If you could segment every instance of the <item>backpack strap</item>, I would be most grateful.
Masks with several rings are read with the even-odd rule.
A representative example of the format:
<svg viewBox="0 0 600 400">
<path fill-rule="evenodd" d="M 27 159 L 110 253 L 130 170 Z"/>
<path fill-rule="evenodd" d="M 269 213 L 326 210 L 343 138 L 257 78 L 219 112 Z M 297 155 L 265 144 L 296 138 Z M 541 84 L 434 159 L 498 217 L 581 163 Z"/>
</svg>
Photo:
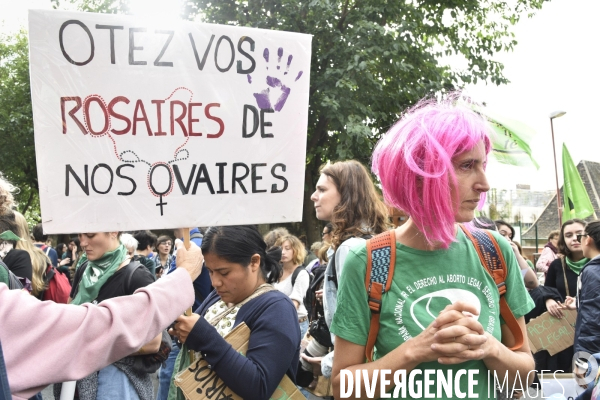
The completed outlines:
<svg viewBox="0 0 600 400">
<path fill-rule="evenodd" d="M 88 260 L 85 260 L 76 270 L 73 278 L 72 285 L 72 298 L 74 299 L 78 292 L 79 286 L 80 283 L 86 268 L 87 268 L 88 264 Z"/>
<path fill-rule="evenodd" d="M 294 285 L 298 275 L 304 267 L 302 266 L 298 266 L 294 271 L 291 278 L 292 288 Z"/>
<path fill-rule="evenodd" d="M 365 280 L 365 285 L 368 296 L 368 302 L 371 313 L 371 317 L 369 333 L 365 352 L 366 358 L 370 363 L 373 359 L 373 353 L 375 344 L 379 330 L 379 322 L 382 303 L 382 295 L 390 289 L 395 267 L 396 255 L 396 240 L 395 231 L 391 230 L 380 234 L 366 241 L 367 257 L 367 266 Z"/>
<path fill-rule="evenodd" d="M 331 265 L 331 273 L 328 277 L 328 280 L 334 283 L 336 291 L 338 290 L 338 283 L 337 270 L 336 263 L 335 258 L 336 260 L 336 254 L 337 250 L 336 250 L 329 261 Z M 354 236 L 360 238 L 367 240 L 372 238 L 373 236 L 370 234 L 365 234 L 361 236 Z"/>
<path fill-rule="evenodd" d="M 133 275 L 138 268 L 144 265 L 139 262 L 140 261 L 134 261 L 132 260 L 125 268 L 124 288 L 124 292 L 126 295 L 130 295 L 134 293 L 131 289 L 131 283 Z"/>
<path fill-rule="evenodd" d="M 56 271 L 54 267 L 50 264 L 47 267 L 45 274 L 44 280 L 45 284 L 48 284 L 51 280 L 55 274 Z"/>
<path fill-rule="evenodd" d="M 330 273 L 331 274 L 327 275 L 327 279 L 332 282 L 335 286 L 336 292 L 338 289 L 338 283 L 336 267 L 335 258 L 335 253 L 336 255 L 335 251 L 334 253 L 329 261 L 329 265 L 331 266 Z"/>
<path fill-rule="evenodd" d="M 38 299 L 43 300 L 45 293 L 49 286 L 49 284 L 56 272 L 55 268 L 50 264 L 49 263 L 44 274 L 44 289 L 39 293 L 38 298 Z"/>
<path fill-rule="evenodd" d="M 505 296 L 507 290 L 506 285 L 506 278 L 508 274 L 507 265 L 497 241 L 492 234 L 492 233 L 486 230 L 478 230 L 469 231 L 464 225 L 460 224 L 463 231 L 473 244 L 482 264 L 495 281 L 500 297 L 500 311 L 501 315 L 514 337 L 516 344 L 509 349 L 514 350 L 518 349 L 523 345 L 524 339 L 523 333 L 516 318 L 507 303 Z"/>
</svg>

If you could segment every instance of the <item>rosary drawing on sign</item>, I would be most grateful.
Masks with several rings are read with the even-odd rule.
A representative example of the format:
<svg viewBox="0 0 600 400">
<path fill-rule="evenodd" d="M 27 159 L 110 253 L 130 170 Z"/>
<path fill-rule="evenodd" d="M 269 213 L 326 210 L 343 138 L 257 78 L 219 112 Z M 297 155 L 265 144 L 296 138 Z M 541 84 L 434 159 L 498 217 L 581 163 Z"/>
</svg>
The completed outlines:
<svg viewBox="0 0 600 400">
<path fill-rule="evenodd" d="M 151 194 L 160 200 L 155 205 L 160 208 L 160 216 L 164 215 L 164 208 L 168 203 L 163 199 L 172 193 L 174 186 L 174 174 L 172 166 L 176 162 L 188 160 L 191 152 L 186 148 L 189 142 L 189 135 L 184 132 L 185 138 L 181 144 L 174 150 L 171 161 L 157 161 L 152 163 L 144 159 L 134 150 L 119 150 L 116 139 L 111 135 L 111 122 L 108 118 L 108 128 L 103 129 L 101 133 L 95 133 L 90 127 L 90 122 L 86 119 L 84 113 L 84 122 L 87 132 L 94 138 L 108 137 L 112 142 L 114 154 L 119 161 L 132 164 L 144 164 L 148 167 L 147 178 L 147 185 Z M 284 71 L 281 65 L 284 49 L 280 46 L 277 51 L 277 65 L 269 72 L 269 48 L 264 48 L 263 57 L 266 64 L 265 69 L 267 73 L 265 81 L 267 87 L 263 90 L 253 94 L 258 107 L 263 110 L 269 109 L 275 112 L 281 112 L 292 90 L 288 85 L 293 86 L 293 83 L 299 80 L 304 73 L 300 70 L 292 82 L 288 75 L 293 58 L 291 54 L 287 56 L 287 60 Z M 154 185 L 153 175 L 162 169 L 168 176 L 168 184 L 163 188 Z M 104 99 L 98 93 L 85 97 L 84 104 L 94 101 L 102 104 L 104 110 L 108 109 Z M 194 94 L 191 89 L 184 87 L 177 87 L 163 102 L 168 102 L 178 91 L 187 91 L 189 95 L 188 104 L 191 104 Z M 253 77 L 249 73 L 246 78 L 249 84 L 253 84 Z"/>
</svg>

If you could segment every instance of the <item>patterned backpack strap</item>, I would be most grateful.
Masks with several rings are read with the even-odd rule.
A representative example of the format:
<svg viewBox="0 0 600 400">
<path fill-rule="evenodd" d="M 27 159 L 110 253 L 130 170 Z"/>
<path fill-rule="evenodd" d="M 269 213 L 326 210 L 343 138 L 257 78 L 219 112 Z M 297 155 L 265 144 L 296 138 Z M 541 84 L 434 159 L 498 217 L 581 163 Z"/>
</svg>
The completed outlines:
<svg viewBox="0 0 600 400">
<path fill-rule="evenodd" d="M 365 279 L 365 285 L 368 296 L 368 302 L 371 313 L 371 318 L 368 339 L 365 351 L 366 358 L 370 363 L 373 359 L 373 354 L 375 342 L 379 331 L 379 322 L 382 303 L 382 295 L 390 289 L 394 271 L 396 255 L 396 242 L 395 231 L 391 230 L 380 234 L 366 241 L 367 257 L 367 267 Z"/>
<path fill-rule="evenodd" d="M 470 232 L 464 225 L 460 225 L 465 234 L 473 243 L 482 264 L 494 280 L 500 295 L 500 312 L 502 317 L 512 333 L 516 343 L 509 349 L 514 350 L 518 349 L 523 345 L 524 339 L 523 333 L 518 322 L 507 303 L 505 296 L 507 290 L 506 285 L 506 279 L 508 272 L 506 262 L 498 243 L 490 231 L 476 229 Z"/>
</svg>

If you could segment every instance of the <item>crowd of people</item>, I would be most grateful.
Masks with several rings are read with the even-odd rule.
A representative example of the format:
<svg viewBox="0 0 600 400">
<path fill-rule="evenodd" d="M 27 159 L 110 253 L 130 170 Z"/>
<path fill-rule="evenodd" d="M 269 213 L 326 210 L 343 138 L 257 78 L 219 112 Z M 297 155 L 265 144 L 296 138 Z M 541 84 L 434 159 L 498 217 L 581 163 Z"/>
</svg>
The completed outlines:
<svg viewBox="0 0 600 400">
<path fill-rule="evenodd" d="M 572 357 L 578 350 L 600 355 L 600 314 L 597 304 L 600 282 L 600 222 L 565 221 L 559 231 L 552 231 L 536 266 L 523 255 L 511 224 L 475 216 L 489 188 L 485 170 L 491 146 L 487 122 L 479 115 L 451 100 L 439 101 L 425 100 L 407 111 L 374 148 L 371 171 L 380 179 L 383 201 L 366 167 L 353 159 L 323 165 L 312 198 L 317 219 L 322 222 L 322 240 L 309 245 L 282 227 L 261 235 L 256 226 L 217 226 L 189 229 L 189 244 L 184 245 L 185 230 L 176 228 L 171 235 L 156 235 L 149 231 L 80 233 L 53 247 L 39 223 L 31 231 L 24 217 L 15 210 L 13 194 L 17 189 L 0 177 L 0 283 L 0 388 L 0 398 L 41 398 L 39 391 L 52 383 L 56 400 L 72 390 L 71 398 L 164 400 L 185 399 L 177 379 L 201 358 L 231 392 L 248 399 L 268 399 L 288 379 L 300 388 L 315 389 L 321 376 L 331 380 L 334 397 L 340 398 L 341 370 L 358 371 L 432 369 L 454 375 L 464 369 L 479 371 L 477 382 L 469 388 L 466 375 L 457 380 L 460 391 L 474 393 L 479 398 L 518 397 L 533 383 L 530 370 L 572 371 Z M 526 322 L 546 312 L 559 319 L 565 309 L 578 309 L 575 345 L 551 357 L 545 350 L 532 355 L 527 338 Z M 476 239 L 481 232 L 495 247 L 495 257 L 504 260 L 505 272 L 501 286 L 487 270 Z M 513 392 L 489 394 L 489 370 L 513 383 L 517 375 L 531 379 Z M 227 335 L 243 323 L 250 329 L 247 351 L 242 355 L 227 343 Z M 394 382 L 375 381 L 374 388 L 362 379 L 356 398 L 366 398 L 369 390 L 392 392 Z M 410 217 L 402 226 L 391 227 L 387 205 L 405 211 Z M 514 323 L 509 323 L 499 304 L 507 304 Z M 158 376 L 158 392 L 153 391 L 152 376 Z M 59 295 L 68 287 L 64 303 Z M 439 392 L 435 382 L 430 392 Z"/>
</svg>

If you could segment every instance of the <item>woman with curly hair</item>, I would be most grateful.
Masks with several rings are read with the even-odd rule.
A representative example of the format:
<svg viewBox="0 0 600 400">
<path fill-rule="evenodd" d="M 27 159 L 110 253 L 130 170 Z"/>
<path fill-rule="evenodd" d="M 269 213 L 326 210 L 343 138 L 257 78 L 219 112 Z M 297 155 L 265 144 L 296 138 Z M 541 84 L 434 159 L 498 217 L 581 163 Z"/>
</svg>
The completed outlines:
<svg viewBox="0 0 600 400">
<path fill-rule="evenodd" d="M 306 251 L 304 246 L 300 239 L 293 235 L 287 234 L 279 238 L 276 243 L 276 246 L 281 248 L 282 256 L 280 261 L 282 266 L 282 275 L 274 285 L 275 288 L 290 297 L 296 309 L 300 332 L 300 338 L 302 339 L 308 330 L 308 315 L 307 310 L 304 304 L 304 300 L 310 281 L 310 276 L 303 266 L 302 263 L 306 256 Z"/>
<path fill-rule="evenodd" d="M 365 239 L 385 231 L 390 227 L 389 222 L 388 211 L 381 199 L 366 168 L 356 160 L 348 160 L 327 164 L 321 168 L 321 174 L 311 199 L 314 203 L 317 218 L 322 221 L 329 221 L 333 230 L 327 230 L 328 236 L 327 240 L 332 244 L 327 253 L 329 261 L 325 274 L 324 290 L 317 292 L 317 298 L 323 301 L 325 324 L 330 325 L 337 307 L 337 299 L 338 283 L 343 271 L 345 260 L 351 248 L 365 242 Z M 330 376 L 333 352 L 322 360 L 319 356 L 323 355 L 323 346 L 315 348 L 311 345 L 303 355 L 303 370 L 308 371 L 312 370 L 308 363 L 321 364 L 323 375 Z"/>
</svg>

